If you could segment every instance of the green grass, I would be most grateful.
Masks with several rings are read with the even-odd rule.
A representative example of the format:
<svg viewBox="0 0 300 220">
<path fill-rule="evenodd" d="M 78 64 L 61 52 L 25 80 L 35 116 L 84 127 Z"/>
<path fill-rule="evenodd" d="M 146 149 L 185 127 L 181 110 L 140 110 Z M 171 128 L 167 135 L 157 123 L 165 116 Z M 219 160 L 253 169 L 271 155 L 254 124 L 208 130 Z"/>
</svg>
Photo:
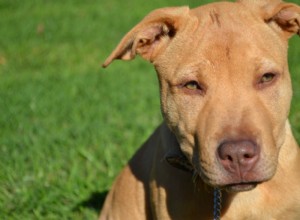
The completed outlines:
<svg viewBox="0 0 300 220">
<path fill-rule="evenodd" d="M 106 192 L 122 167 L 134 152 L 161 121 L 157 81 L 154 71 L 150 64 L 138 59 L 133 62 L 115 62 L 110 68 L 103 70 L 99 66 L 124 34 L 145 15 L 153 9 L 169 5 L 183 5 L 188 4 L 192 7 L 210 1 L 154 0 L 149 3 L 133 0 L 126 1 L 108 0 L 90 0 L 86 1 L 72 0 L 59 1 L 33 0 L 24 1 L 12 0 L 0 0 L 0 219 L 96 219 Z M 299 39 L 295 36 L 290 43 L 290 64 L 293 74 L 295 93 L 292 109 L 291 118 L 296 136 L 300 139 L 300 74 L 300 46 Z"/>
</svg>

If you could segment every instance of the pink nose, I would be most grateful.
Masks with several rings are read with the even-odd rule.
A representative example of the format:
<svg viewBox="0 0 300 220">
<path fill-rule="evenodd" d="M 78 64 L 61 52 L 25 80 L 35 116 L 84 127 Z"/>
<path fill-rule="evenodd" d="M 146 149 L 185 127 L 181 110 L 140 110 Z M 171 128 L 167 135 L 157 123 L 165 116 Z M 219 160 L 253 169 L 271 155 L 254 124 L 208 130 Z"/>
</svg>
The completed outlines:
<svg viewBox="0 0 300 220">
<path fill-rule="evenodd" d="M 224 168 L 232 175 L 238 179 L 243 180 L 247 173 L 251 172 L 251 171 L 257 162 L 259 158 L 259 148 L 256 144 L 251 141 L 228 141 L 221 144 L 218 148 L 218 156 L 221 163 Z"/>
</svg>

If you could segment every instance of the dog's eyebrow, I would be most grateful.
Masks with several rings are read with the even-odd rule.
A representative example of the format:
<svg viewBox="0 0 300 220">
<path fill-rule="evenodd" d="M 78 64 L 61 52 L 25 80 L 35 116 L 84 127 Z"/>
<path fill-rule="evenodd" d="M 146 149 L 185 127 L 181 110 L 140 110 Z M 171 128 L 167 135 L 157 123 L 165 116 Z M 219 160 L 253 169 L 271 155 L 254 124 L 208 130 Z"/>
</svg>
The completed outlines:
<svg viewBox="0 0 300 220">
<path fill-rule="evenodd" d="M 203 71 L 208 68 L 215 69 L 215 65 L 213 61 L 210 60 L 203 57 L 201 59 L 200 57 L 197 63 L 190 64 L 188 68 L 187 67 L 187 71 L 192 72 L 203 72 L 200 70 L 204 70 Z"/>
<path fill-rule="evenodd" d="M 275 61 L 274 61 L 270 59 L 259 59 L 254 63 L 256 63 L 255 68 L 255 72 L 266 72 L 278 70 L 278 68 Z"/>
<path fill-rule="evenodd" d="M 179 81 L 183 80 L 181 79 L 189 78 L 192 76 L 199 78 L 206 78 L 209 72 L 212 72 L 206 70 L 214 68 L 215 70 L 214 65 L 211 61 L 207 59 L 202 58 L 196 63 L 194 63 L 183 66 L 176 70 L 177 75 L 180 80 Z"/>
</svg>

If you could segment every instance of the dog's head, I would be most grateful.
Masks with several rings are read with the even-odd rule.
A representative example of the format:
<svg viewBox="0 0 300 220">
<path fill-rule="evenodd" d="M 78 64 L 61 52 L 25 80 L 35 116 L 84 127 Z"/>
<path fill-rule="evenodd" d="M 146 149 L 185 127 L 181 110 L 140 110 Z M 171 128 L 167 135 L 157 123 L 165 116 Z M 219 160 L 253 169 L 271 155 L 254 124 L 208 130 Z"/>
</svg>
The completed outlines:
<svg viewBox="0 0 300 220">
<path fill-rule="evenodd" d="M 284 3 L 278 0 L 242 0 L 235 3 L 225 2 L 210 4 L 191 10 L 187 7 L 164 8 L 153 11 L 147 16 L 126 35 L 102 66 L 107 67 L 114 59 L 132 60 L 137 54 L 153 63 L 158 74 L 160 85 L 162 110 L 165 121 L 176 136 L 182 151 L 199 174 L 206 183 L 216 187 L 225 187 L 230 190 L 236 191 L 249 190 L 259 183 L 269 180 L 275 174 L 280 150 L 285 141 L 290 103 L 292 92 L 287 60 L 287 40 L 294 34 L 300 34 L 300 7 L 294 4 Z"/>
</svg>

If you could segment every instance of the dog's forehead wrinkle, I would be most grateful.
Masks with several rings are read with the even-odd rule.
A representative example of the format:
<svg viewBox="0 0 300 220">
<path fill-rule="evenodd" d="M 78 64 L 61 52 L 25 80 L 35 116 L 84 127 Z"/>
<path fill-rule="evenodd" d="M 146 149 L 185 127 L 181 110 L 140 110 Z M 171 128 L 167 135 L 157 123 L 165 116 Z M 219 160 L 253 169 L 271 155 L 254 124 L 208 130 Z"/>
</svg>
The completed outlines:
<svg viewBox="0 0 300 220">
<path fill-rule="evenodd" d="M 220 15 L 215 10 L 211 10 L 209 14 L 211 19 L 212 23 L 215 23 L 219 26 L 217 27 L 221 27 L 220 17 L 219 19 Z"/>
<path fill-rule="evenodd" d="M 231 57 L 230 52 L 231 54 L 230 47 L 228 46 L 226 46 L 226 59 L 227 57 L 230 61 Z"/>
</svg>

